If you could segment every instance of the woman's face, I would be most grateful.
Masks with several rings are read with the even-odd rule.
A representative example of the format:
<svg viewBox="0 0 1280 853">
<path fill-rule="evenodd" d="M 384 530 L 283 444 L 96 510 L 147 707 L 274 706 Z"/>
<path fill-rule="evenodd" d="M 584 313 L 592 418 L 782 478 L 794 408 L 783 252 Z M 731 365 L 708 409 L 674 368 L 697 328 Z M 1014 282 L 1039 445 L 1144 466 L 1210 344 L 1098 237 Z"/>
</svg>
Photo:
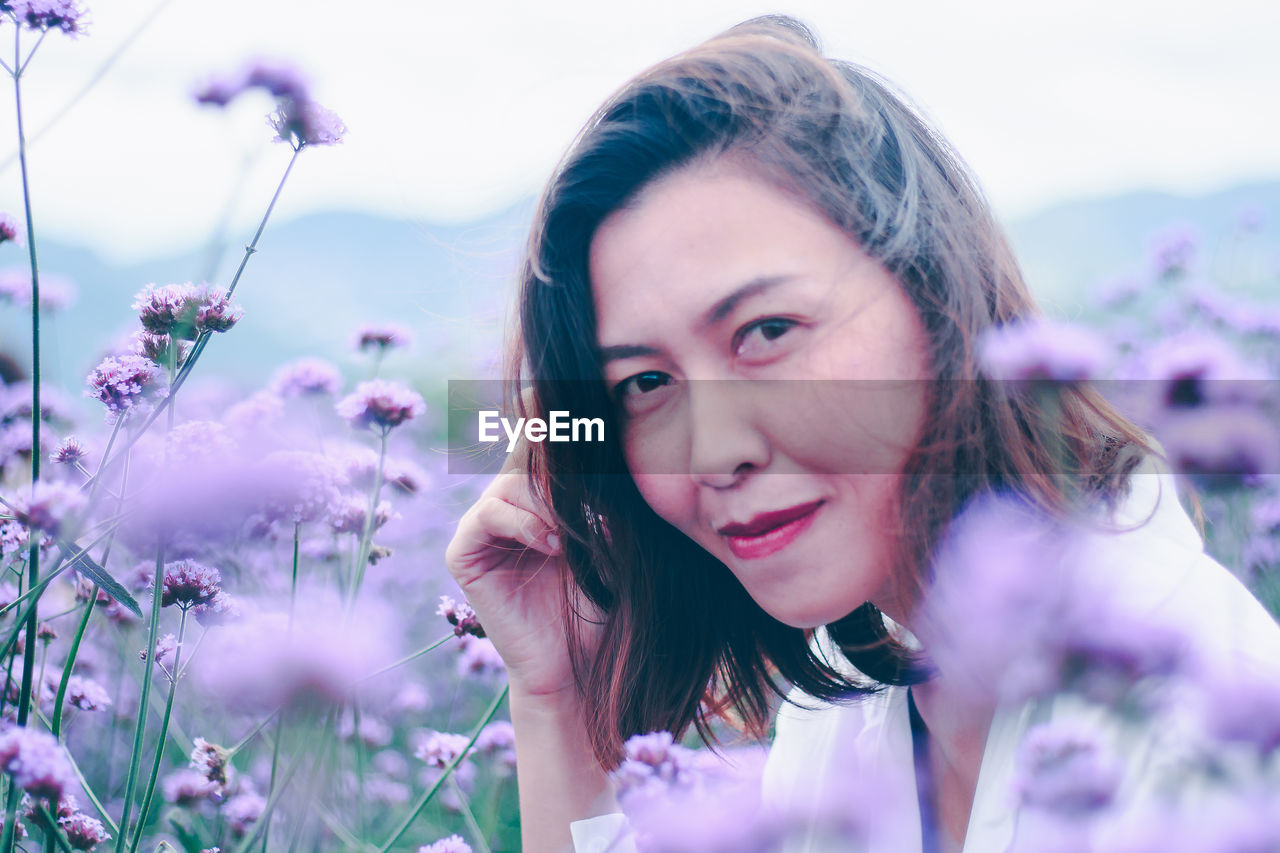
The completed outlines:
<svg viewBox="0 0 1280 853">
<path fill-rule="evenodd" d="M 927 340 L 917 313 L 896 279 L 814 208 L 744 170 L 723 161 L 680 170 L 644 188 L 635 203 L 606 217 L 591 243 L 589 260 L 604 373 L 627 416 L 623 426 L 626 457 L 638 489 L 656 513 L 724 563 L 763 609 L 787 625 L 809 628 L 835 621 L 870 599 L 895 616 L 899 594 L 888 569 L 903 465 L 920 432 L 928 377 Z"/>
</svg>

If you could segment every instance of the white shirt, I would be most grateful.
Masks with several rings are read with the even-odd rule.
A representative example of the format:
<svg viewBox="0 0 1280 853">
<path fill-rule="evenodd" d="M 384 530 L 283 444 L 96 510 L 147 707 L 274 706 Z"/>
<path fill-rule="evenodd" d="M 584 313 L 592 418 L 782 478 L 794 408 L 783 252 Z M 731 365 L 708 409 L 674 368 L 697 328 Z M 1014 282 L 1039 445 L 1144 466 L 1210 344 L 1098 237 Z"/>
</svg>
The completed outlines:
<svg viewBox="0 0 1280 853">
<path fill-rule="evenodd" d="M 829 808 L 847 793 L 849 810 L 875 809 L 872 833 L 858 853 L 922 853 L 922 839 L 906 688 L 890 687 L 855 704 L 836 705 L 816 700 L 794 687 L 787 703 L 779 709 L 775 736 L 762 779 L 763 800 L 792 816 L 800 815 L 801 827 L 784 849 L 787 853 L 849 852 L 847 841 L 836 848 L 822 838 L 822 812 L 814 804 Z M 1205 667 L 1215 671 L 1235 667 L 1272 674 L 1280 660 L 1280 626 L 1233 574 L 1203 552 L 1203 542 L 1177 498 L 1175 478 L 1149 458 L 1133 475 L 1130 494 L 1113 516 L 1119 524 L 1131 528 L 1156 510 L 1148 523 L 1134 530 L 1093 538 L 1100 565 L 1123 565 L 1127 571 L 1107 576 L 1115 594 L 1141 611 L 1188 628 Z M 1188 723 L 1194 707 L 1175 708 L 1171 718 L 1175 724 L 1135 736 L 1098 709 L 1066 695 L 997 710 L 989 729 L 962 853 L 997 853 L 1010 847 L 1018 832 L 1020 811 L 1013 789 L 1017 750 L 1028 730 L 1038 723 L 1077 719 L 1112 744 L 1123 764 L 1123 786 L 1117 796 L 1134 803 L 1153 793 L 1163 774 L 1173 772 L 1187 737 L 1177 723 Z M 608 815 L 570 824 L 577 853 L 635 850 L 622 815 Z M 820 628 L 814 642 L 834 666 L 849 676 L 857 673 Z M 874 780 L 875 802 L 866 804 L 867 780 Z"/>
</svg>

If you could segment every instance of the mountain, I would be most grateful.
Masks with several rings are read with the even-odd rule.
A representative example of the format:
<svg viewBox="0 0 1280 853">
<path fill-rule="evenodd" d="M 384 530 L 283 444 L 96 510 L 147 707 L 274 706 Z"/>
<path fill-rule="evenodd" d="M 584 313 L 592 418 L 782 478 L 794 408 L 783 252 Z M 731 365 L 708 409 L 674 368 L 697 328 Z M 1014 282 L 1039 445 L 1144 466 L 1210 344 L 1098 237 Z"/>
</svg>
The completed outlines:
<svg viewBox="0 0 1280 853">
<path fill-rule="evenodd" d="M 230 334 L 212 340 L 200 373 L 240 384 L 260 385 L 280 362 L 303 355 L 319 355 L 338 362 L 353 376 L 368 368 L 351 349 L 351 337 L 359 323 L 396 322 L 412 329 L 417 344 L 387 368 L 402 375 L 478 377 L 492 370 L 512 301 L 515 269 L 533 207 L 527 201 L 468 225 L 446 226 L 353 213 L 323 213 L 269 225 L 237 288 L 236 296 L 246 316 Z M 1053 312 L 1073 316 L 1084 311 L 1097 284 L 1118 275 L 1147 275 L 1151 243 L 1162 230 L 1180 223 L 1202 234 L 1206 273 L 1223 278 L 1251 278 L 1251 286 L 1276 292 L 1276 246 L 1280 246 L 1280 182 L 1250 184 L 1196 197 L 1143 192 L 1063 203 L 1006 224 L 1031 288 Z M 42 271 L 69 276 L 78 285 L 78 303 L 43 326 L 46 376 L 77 393 L 85 375 L 111 343 L 137 328 L 131 301 L 144 284 L 204 279 L 227 283 L 244 250 L 234 245 L 219 253 L 218 274 L 207 277 L 209 251 L 195 247 L 127 266 L 112 266 L 81 247 L 48 240 L 40 243 Z M 26 318 L 11 306 L 0 306 L 0 349 L 24 355 L 29 344 Z M 1261 215 L 1261 225 L 1245 235 L 1238 221 L 1246 209 Z M 23 266 L 21 251 L 7 246 L 0 266 Z"/>
</svg>

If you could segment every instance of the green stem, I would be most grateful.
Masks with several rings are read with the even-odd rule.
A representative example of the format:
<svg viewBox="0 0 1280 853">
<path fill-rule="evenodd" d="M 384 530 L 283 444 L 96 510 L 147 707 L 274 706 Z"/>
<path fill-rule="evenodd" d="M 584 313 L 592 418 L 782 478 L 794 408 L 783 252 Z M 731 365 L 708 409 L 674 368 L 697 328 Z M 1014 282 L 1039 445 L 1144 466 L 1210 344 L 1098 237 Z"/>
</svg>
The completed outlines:
<svg viewBox="0 0 1280 853">
<path fill-rule="evenodd" d="M 181 610 L 178 635 L 174 653 L 173 669 L 174 675 L 171 679 L 165 705 L 152 768 L 139 813 L 138 820 L 130 846 L 130 851 L 136 851 L 139 847 L 150 809 L 163 758 L 171 715 L 178 679 L 176 674 L 180 665 L 187 618 L 187 607 Z M 156 586 L 157 593 L 155 597 L 159 598 L 159 586 Z"/>
<path fill-rule="evenodd" d="M 376 510 L 383 482 L 388 430 L 384 428 L 381 433 L 379 453 L 374 484 L 368 504 L 355 565 L 353 569 L 352 581 L 347 604 L 348 612 L 353 608 L 361 586 L 371 551 L 373 533 L 376 526 Z"/>
<path fill-rule="evenodd" d="M 59 829 L 55 821 L 49 812 L 47 806 L 41 804 L 38 809 L 36 815 L 44 834 L 45 850 L 52 851 L 56 847 L 68 853 L 74 853 L 66 837 Z"/>
<path fill-rule="evenodd" d="M 408 663 L 426 654 L 442 645 L 456 636 L 451 632 L 443 637 L 424 648 L 410 654 L 401 659 L 378 670 L 358 680 L 357 684 L 385 673 Z"/>
<path fill-rule="evenodd" d="M 14 81 L 19 157 L 31 274 L 32 348 L 32 429 L 31 486 L 33 493 L 39 479 L 42 453 L 40 447 L 41 399 L 39 320 L 39 271 L 32 213 L 21 96 L 21 80 L 20 27 L 14 24 Z M 17 711 L 17 725 L 24 726 L 28 721 L 34 660 L 38 598 L 32 603 L 27 621 L 23 675 Z M 7 853 L 13 849 L 17 799 L 17 786 L 11 786 L 7 803 L 4 833 L 0 843 L 0 851 Z M 28 583 L 33 588 L 39 581 L 39 533 L 32 530 L 28 555 Z"/>
<path fill-rule="evenodd" d="M 268 785 L 268 797 L 274 792 L 278 777 L 278 768 L 281 745 L 284 735 L 286 714 L 282 709 L 277 718 L 276 734 L 273 745 L 271 772 Z M 264 826 L 262 830 L 263 841 L 261 850 L 266 853 L 270 826 Z"/>
<path fill-rule="evenodd" d="M 247 853 L 255 843 L 259 832 L 264 831 L 279 800 L 292 778 L 301 766 L 303 755 L 295 757 L 283 776 L 279 785 L 270 793 L 262 814 L 256 822 L 251 830 L 236 849 L 235 853 Z"/>
<path fill-rule="evenodd" d="M 149 707 L 149 702 L 155 664 L 156 647 L 164 576 L 164 544 L 162 540 L 156 559 L 153 587 L 151 618 L 148 635 L 147 658 L 144 663 L 144 671 L 139 708 L 120 822 L 121 831 L 117 836 L 116 853 L 124 853 L 131 809 L 139 771 Z M 158 749 L 164 745 L 161 739 Z"/>
<path fill-rule="evenodd" d="M 41 420 L 40 377 L 39 269 L 32 211 L 21 93 L 21 77 L 24 67 L 20 60 L 20 27 L 15 24 L 14 31 L 14 85 L 19 158 L 31 277 L 32 373 L 32 437 L 31 476 L 33 489 L 39 478 L 41 457 L 39 438 L 39 428 Z"/>
<path fill-rule="evenodd" d="M 233 756 L 242 749 L 274 719 L 277 715 L 281 713 L 281 709 L 277 709 L 265 718 L 233 746 L 229 748 L 229 754 Z"/>
<path fill-rule="evenodd" d="M 385 853 L 400 840 L 456 768 L 467 756 L 483 728 L 491 721 L 509 691 L 509 685 L 506 685 L 490 704 L 481 720 L 473 732 L 466 747 L 444 770 L 433 786 L 420 797 L 406 817 L 388 839 L 378 849 L 378 853 Z"/>
<path fill-rule="evenodd" d="M 449 776 L 449 784 L 458 798 L 464 820 L 475 841 L 476 849 L 481 853 L 491 853 L 483 832 L 480 827 L 470 806 L 468 799 L 455 777 Z"/>
</svg>

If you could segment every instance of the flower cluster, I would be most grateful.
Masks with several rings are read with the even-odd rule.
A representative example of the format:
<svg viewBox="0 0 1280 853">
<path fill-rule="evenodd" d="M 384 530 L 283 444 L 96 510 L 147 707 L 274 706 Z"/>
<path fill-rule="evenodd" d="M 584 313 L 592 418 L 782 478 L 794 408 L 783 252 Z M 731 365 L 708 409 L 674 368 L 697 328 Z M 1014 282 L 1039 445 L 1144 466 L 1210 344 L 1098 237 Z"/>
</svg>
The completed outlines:
<svg viewBox="0 0 1280 853">
<path fill-rule="evenodd" d="M 217 569 L 203 565 L 192 560 L 182 560 L 166 564 L 163 579 L 161 606 L 165 607 L 176 604 L 184 610 L 211 602 L 220 591 L 221 576 Z"/>
<path fill-rule="evenodd" d="M 318 358 L 303 358 L 285 365 L 275 372 L 270 383 L 271 390 L 281 397 L 299 397 L 337 394 L 342 382 L 341 374 L 332 363 Z"/>
<path fill-rule="evenodd" d="M 329 145 L 340 142 L 347 129 L 337 115 L 313 101 L 307 79 L 293 66 L 277 59 L 257 58 L 249 62 L 233 74 L 211 78 L 197 89 L 195 97 L 198 103 L 224 107 L 245 92 L 255 88 L 263 90 L 279 100 L 277 111 L 268 117 L 268 123 L 276 131 L 277 139 L 288 143 L 297 150 L 306 145 Z"/>
<path fill-rule="evenodd" d="M 88 376 L 86 395 L 106 405 L 108 422 L 113 423 L 122 415 L 136 407 L 141 408 L 153 401 L 167 395 L 167 386 L 163 381 L 163 374 L 152 361 L 137 355 L 123 355 L 104 359 Z"/>
<path fill-rule="evenodd" d="M 459 602 L 447 595 L 441 595 L 437 615 L 443 616 L 453 627 L 456 636 L 461 637 L 467 634 L 471 634 L 477 637 L 484 637 L 485 633 L 472 607 L 465 601 Z"/>
<path fill-rule="evenodd" d="M 426 409 L 425 402 L 418 393 L 398 383 L 386 380 L 371 380 L 358 384 L 353 392 L 337 404 L 337 413 L 358 429 L 375 429 L 385 432 L 424 413 Z"/>
<path fill-rule="evenodd" d="M 18 222 L 9 213 L 0 213 L 0 245 L 11 242 L 21 245 L 22 233 Z"/>
<path fill-rule="evenodd" d="M 467 735 L 439 732 L 430 732 L 422 740 L 416 748 L 414 753 L 416 757 L 428 765 L 443 769 L 452 763 L 467 751 L 471 739 Z"/>
<path fill-rule="evenodd" d="M 12 776 L 14 784 L 25 790 L 34 797 L 43 798 L 56 803 L 63 794 L 75 785 L 74 772 L 61 744 L 51 734 L 25 727 L 13 726 L 0 733 L 0 767 Z"/>
<path fill-rule="evenodd" d="M 980 341 L 980 357 L 985 373 L 995 379 L 1016 382 L 1046 381 L 1068 383 L 1079 382 L 1093 378 L 1101 368 L 1106 348 L 1100 338 L 1083 328 L 1042 319 L 1037 319 L 992 329 Z"/>
<path fill-rule="evenodd" d="M 62 528 L 82 511 L 87 503 L 79 488 L 65 482 L 42 480 L 37 482 L 29 496 L 17 498 L 14 502 L 15 515 L 20 522 L 31 529 L 42 531 L 56 537 L 62 532 Z"/>
<path fill-rule="evenodd" d="M 472 848 L 459 836 L 455 834 L 436 841 L 431 844 L 420 846 L 417 853 L 472 853 Z"/>
<path fill-rule="evenodd" d="M 359 351 L 374 350 L 383 352 L 393 349 L 407 346 L 410 339 L 408 332 L 401 327 L 393 326 L 365 327 L 357 332 L 355 346 Z"/>
<path fill-rule="evenodd" d="M 51 30 L 57 30 L 72 36 L 83 34 L 85 26 L 84 12 L 74 0 L 11 0 L 0 5 L 0 11 L 10 12 L 16 21 L 29 29 L 40 32 Z"/>
<path fill-rule="evenodd" d="M 149 285 L 135 297 L 133 308 L 137 312 L 145 332 L 159 338 L 191 340 L 206 332 L 226 332 L 243 316 L 243 309 L 232 304 L 225 292 L 213 286 L 185 283 L 160 286 Z M 163 351 L 158 341 L 144 342 L 148 350 Z"/>
</svg>

